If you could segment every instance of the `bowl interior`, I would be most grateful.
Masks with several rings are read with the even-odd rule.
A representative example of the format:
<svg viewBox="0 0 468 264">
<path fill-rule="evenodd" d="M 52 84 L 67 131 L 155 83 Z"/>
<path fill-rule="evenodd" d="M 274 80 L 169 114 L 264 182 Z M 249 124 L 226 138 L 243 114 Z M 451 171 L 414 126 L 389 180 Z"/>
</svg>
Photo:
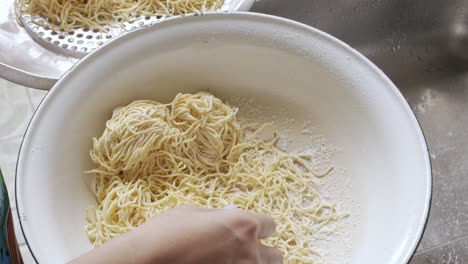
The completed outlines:
<svg viewBox="0 0 468 264">
<path fill-rule="evenodd" d="M 151 99 L 168 103 L 177 93 L 209 90 L 222 99 L 235 97 L 252 98 L 253 104 L 266 106 L 261 119 L 267 121 L 277 115 L 293 120 L 289 127 L 292 140 L 304 137 L 304 122 L 308 121 L 339 151 L 332 163 L 343 172 L 334 174 L 324 181 L 330 196 L 344 210 L 349 210 L 350 216 L 345 227 L 334 237 L 326 252 L 333 261 L 340 262 L 341 255 L 352 263 L 401 263 L 407 260 L 417 245 L 425 223 L 430 197 L 430 167 L 423 135 L 414 116 L 398 90 L 380 71 L 362 56 L 341 42 L 321 32 L 291 21 L 259 14 L 219 13 L 170 19 L 155 26 L 126 35 L 109 43 L 84 59 L 56 85 L 40 106 L 29 127 L 21 149 L 17 171 L 17 201 L 22 227 L 33 255 L 41 263 L 63 263 L 91 248 L 84 231 L 85 221 L 84 210 L 95 202 L 87 184 L 88 179 L 83 172 L 93 167 L 88 155 L 92 143 L 91 138 L 100 135 L 114 108 L 137 99 Z"/>
</svg>

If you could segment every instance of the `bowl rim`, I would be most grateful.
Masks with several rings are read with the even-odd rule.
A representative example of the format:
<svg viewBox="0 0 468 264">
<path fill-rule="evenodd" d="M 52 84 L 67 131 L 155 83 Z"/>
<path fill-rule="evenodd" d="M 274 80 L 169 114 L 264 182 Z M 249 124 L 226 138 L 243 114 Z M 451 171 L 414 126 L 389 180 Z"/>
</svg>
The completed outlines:
<svg viewBox="0 0 468 264">
<path fill-rule="evenodd" d="M 259 21 L 284 25 L 303 30 L 324 38 L 350 53 L 372 70 L 379 78 L 389 86 L 390 92 L 397 97 L 407 116 L 414 124 L 424 151 L 424 157 L 427 180 L 427 187 L 425 191 L 425 203 L 422 217 L 417 229 L 416 235 L 411 242 L 402 255 L 403 263 L 409 263 L 421 241 L 428 222 L 432 201 L 433 180 L 432 167 L 427 140 L 421 125 L 408 103 L 400 91 L 384 72 L 366 57 L 343 41 L 327 33 L 306 24 L 289 19 L 273 15 L 252 12 L 238 11 L 212 11 L 201 14 L 191 14 L 183 16 L 175 16 L 164 20 L 157 24 L 157 26 L 153 26 L 130 32 L 117 38 L 111 40 L 95 50 L 88 54 L 65 72 L 41 101 L 35 110 L 28 124 L 22 139 L 19 150 L 15 170 L 15 202 L 21 231 L 28 249 L 36 263 L 39 263 L 37 257 L 32 248 L 27 236 L 24 225 L 24 220 L 21 216 L 22 209 L 20 200 L 22 199 L 18 194 L 18 190 L 21 188 L 18 183 L 18 168 L 22 160 L 24 153 L 23 147 L 29 136 L 37 118 L 38 114 L 44 106 L 44 102 L 50 100 L 61 90 L 60 88 L 70 77 L 78 66 L 91 62 L 96 55 L 125 41 L 136 37 L 140 34 L 148 34 L 153 31 L 157 31 L 160 26 L 170 26 L 175 23 L 190 23 L 190 19 L 198 19 L 195 17 L 205 17 L 221 19 L 228 18 L 235 18 L 243 20 Z"/>
</svg>

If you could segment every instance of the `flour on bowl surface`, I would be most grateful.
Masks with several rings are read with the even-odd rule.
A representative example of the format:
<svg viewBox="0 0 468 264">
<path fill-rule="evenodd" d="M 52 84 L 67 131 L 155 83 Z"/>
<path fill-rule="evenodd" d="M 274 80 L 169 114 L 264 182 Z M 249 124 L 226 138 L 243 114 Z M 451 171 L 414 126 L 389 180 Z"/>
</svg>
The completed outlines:
<svg viewBox="0 0 468 264">
<path fill-rule="evenodd" d="M 281 134 L 276 147 L 291 154 L 307 154 L 313 157 L 312 161 L 317 172 L 323 172 L 332 167 L 334 168 L 326 177 L 311 179 L 318 184 L 318 190 L 322 199 L 328 203 L 334 205 L 339 213 L 347 214 L 349 215 L 322 227 L 309 239 L 311 244 L 321 257 L 314 263 L 349 263 L 351 258 L 353 230 L 358 222 L 359 216 L 359 207 L 351 193 L 351 186 L 352 182 L 349 174 L 345 168 L 337 167 L 335 163 L 336 158 L 343 154 L 341 150 L 330 143 L 320 132 L 320 128 L 315 126 L 313 121 L 304 117 L 288 111 L 289 109 L 285 107 L 260 103 L 250 97 L 233 97 L 226 100 L 232 105 L 239 108 L 238 119 L 242 126 L 253 124 L 259 125 L 270 122 Z M 271 137 L 272 131 L 266 128 L 261 137 L 267 139 Z"/>
</svg>

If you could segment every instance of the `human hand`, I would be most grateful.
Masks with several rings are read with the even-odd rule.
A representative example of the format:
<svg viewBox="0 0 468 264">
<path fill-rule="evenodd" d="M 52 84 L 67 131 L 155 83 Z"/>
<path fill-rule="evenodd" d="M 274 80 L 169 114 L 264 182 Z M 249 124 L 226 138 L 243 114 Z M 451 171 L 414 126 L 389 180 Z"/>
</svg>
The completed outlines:
<svg viewBox="0 0 468 264">
<path fill-rule="evenodd" d="M 203 264 L 207 263 L 220 264 L 273 264 L 282 263 L 282 254 L 278 249 L 260 244 L 258 240 L 272 236 L 275 230 L 275 224 L 272 218 L 266 215 L 239 209 L 206 209 L 191 205 L 185 205 L 153 218 L 133 231 L 123 235 L 73 261 L 73 263 L 172 263 L 176 264 L 183 263 Z"/>
</svg>

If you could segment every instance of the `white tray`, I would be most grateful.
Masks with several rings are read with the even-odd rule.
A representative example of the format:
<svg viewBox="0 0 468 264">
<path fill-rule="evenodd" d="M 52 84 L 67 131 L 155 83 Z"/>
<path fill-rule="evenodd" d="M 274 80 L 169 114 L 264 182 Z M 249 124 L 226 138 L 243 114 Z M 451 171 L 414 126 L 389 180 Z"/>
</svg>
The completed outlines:
<svg viewBox="0 0 468 264">
<path fill-rule="evenodd" d="M 26 30 L 17 23 L 14 5 L 14 0 L 0 0 L 0 77 L 21 85 L 34 88 L 47 90 L 51 88 L 56 81 L 79 60 L 78 58 L 61 55 L 52 49 L 50 50 L 37 43 Z M 248 11 L 255 0 L 226 0 L 225 6 L 234 10 L 243 11 Z"/>
</svg>

